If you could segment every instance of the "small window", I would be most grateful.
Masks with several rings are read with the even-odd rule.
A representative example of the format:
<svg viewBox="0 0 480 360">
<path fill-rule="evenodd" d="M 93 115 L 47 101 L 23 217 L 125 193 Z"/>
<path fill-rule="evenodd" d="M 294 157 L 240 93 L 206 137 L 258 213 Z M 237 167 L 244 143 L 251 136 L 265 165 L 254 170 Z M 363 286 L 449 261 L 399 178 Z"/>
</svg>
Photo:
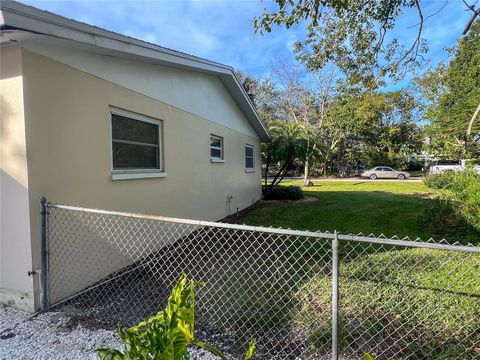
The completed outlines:
<svg viewBox="0 0 480 360">
<path fill-rule="evenodd" d="M 254 161 L 254 146 L 246 144 L 245 147 L 245 166 L 246 170 L 254 170 L 255 166 Z"/>
<path fill-rule="evenodd" d="M 222 137 L 211 135 L 210 138 L 210 146 L 211 160 L 215 162 L 223 162 L 224 158 L 224 142 Z"/>
<path fill-rule="evenodd" d="M 115 109 L 111 109 L 112 159 L 112 172 L 117 174 L 122 173 L 160 172 L 163 170 L 162 166 L 161 139 L 162 121 L 137 114 Z"/>
</svg>

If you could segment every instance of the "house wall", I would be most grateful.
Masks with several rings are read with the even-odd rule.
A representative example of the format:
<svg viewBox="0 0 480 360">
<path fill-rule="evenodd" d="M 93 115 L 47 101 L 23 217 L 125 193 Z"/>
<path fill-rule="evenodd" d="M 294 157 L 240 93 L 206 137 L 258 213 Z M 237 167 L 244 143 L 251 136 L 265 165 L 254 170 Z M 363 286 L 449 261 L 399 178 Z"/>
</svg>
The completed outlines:
<svg viewBox="0 0 480 360">
<path fill-rule="evenodd" d="M 34 307 L 34 303 L 32 279 L 27 274 L 32 268 L 32 260 L 30 238 L 29 204 L 28 189 L 27 156 L 26 150 L 22 65 L 22 52 L 21 45 L 2 46 L 0 50 L 0 193 L 0 302 L 32 311 Z"/>
<path fill-rule="evenodd" d="M 52 44 L 52 39 L 34 39 L 26 41 L 25 48 L 31 51 L 113 83 L 147 96 L 174 106 L 178 108 L 255 138 L 259 137 L 236 104 L 218 77 L 205 73 L 162 65 L 136 61 L 134 60 L 92 53 L 93 52 L 62 44 Z"/>
<path fill-rule="evenodd" d="M 260 143 L 258 138 L 192 113 L 119 85 L 30 51 L 23 52 L 24 68 L 24 87 L 30 210 L 34 266 L 39 266 L 39 223 L 38 204 L 40 196 L 46 196 L 49 201 L 88 207 L 207 220 L 218 220 L 228 215 L 228 194 L 233 196 L 230 207 L 231 212 L 251 205 L 261 197 Z M 121 180 L 111 180 L 111 155 L 109 105 L 163 120 L 165 170 L 168 175 L 164 178 Z M 210 163 L 210 133 L 224 137 L 225 163 Z M 245 172 L 244 147 L 246 143 L 255 145 L 256 171 L 252 173 Z M 196 96 L 195 102 L 214 103 L 218 102 L 216 91 L 198 91 L 192 87 L 186 97 Z M 234 108 L 224 115 L 240 112 L 232 101 L 227 105 Z M 169 80 L 169 86 L 174 87 L 176 82 Z"/>
</svg>

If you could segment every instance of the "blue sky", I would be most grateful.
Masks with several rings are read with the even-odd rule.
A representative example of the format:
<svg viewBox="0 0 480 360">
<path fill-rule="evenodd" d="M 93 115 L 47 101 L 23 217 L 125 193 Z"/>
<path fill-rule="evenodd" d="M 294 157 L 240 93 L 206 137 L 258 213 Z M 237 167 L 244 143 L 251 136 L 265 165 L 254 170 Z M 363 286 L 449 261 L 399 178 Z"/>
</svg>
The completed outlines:
<svg viewBox="0 0 480 360">
<path fill-rule="evenodd" d="M 263 36 L 253 34 L 252 18 L 262 13 L 264 8 L 272 7 L 271 2 L 255 0 L 231 0 L 217 1 L 207 0 L 185 1 L 121 1 L 96 1 L 86 0 L 56 1 L 25 0 L 24 3 L 90 24 L 187 53 L 230 65 L 237 69 L 255 76 L 264 76 L 270 73 L 270 61 L 292 59 L 294 41 L 304 39 L 305 29 L 301 25 L 289 30 L 282 28 L 274 28 L 272 32 Z M 461 0 L 449 0 L 444 9 L 437 15 L 427 20 L 424 34 L 430 49 L 428 56 L 434 65 L 447 57 L 444 48 L 454 45 L 469 17 Z M 397 27 L 392 34 L 405 42 L 414 38 L 417 19 L 409 11 L 400 18 Z M 423 0 L 425 17 L 443 7 L 445 0 Z M 406 78 L 403 84 L 409 83 Z"/>
</svg>

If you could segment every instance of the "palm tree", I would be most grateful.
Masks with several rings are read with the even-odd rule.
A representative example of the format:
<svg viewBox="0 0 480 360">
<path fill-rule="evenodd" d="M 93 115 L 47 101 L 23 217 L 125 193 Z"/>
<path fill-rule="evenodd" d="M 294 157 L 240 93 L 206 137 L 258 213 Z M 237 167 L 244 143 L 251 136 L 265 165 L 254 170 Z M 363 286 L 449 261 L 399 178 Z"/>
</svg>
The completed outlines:
<svg viewBox="0 0 480 360">
<path fill-rule="evenodd" d="M 265 184 L 267 186 L 267 178 L 269 165 L 273 163 L 279 163 L 280 167 L 269 188 L 273 188 L 281 182 L 296 158 L 305 158 L 306 133 L 304 128 L 296 122 L 292 121 L 278 121 L 273 122 L 269 129 L 271 137 L 271 141 L 266 146 L 265 153 L 266 161 Z"/>
</svg>

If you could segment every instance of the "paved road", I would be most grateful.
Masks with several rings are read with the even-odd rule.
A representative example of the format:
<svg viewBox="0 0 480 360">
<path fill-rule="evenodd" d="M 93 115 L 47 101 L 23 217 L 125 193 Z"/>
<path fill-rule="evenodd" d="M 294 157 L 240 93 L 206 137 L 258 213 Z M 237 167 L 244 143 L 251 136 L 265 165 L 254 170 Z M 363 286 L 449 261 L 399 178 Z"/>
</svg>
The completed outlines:
<svg viewBox="0 0 480 360">
<path fill-rule="evenodd" d="M 354 181 L 377 182 L 419 182 L 424 181 L 422 177 L 411 178 L 406 180 L 390 179 L 379 179 L 373 180 L 366 178 L 359 177 L 345 178 L 325 178 L 319 177 L 321 178 L 313 178 L 309 179 L 313 182 L 324 181 Z M 303 177 L 285 177 L 282 182 L 291 181 L 303 181 Z M 269 181 L 273 179 L 273 177 L 269 177 Z"/>
</svg>

